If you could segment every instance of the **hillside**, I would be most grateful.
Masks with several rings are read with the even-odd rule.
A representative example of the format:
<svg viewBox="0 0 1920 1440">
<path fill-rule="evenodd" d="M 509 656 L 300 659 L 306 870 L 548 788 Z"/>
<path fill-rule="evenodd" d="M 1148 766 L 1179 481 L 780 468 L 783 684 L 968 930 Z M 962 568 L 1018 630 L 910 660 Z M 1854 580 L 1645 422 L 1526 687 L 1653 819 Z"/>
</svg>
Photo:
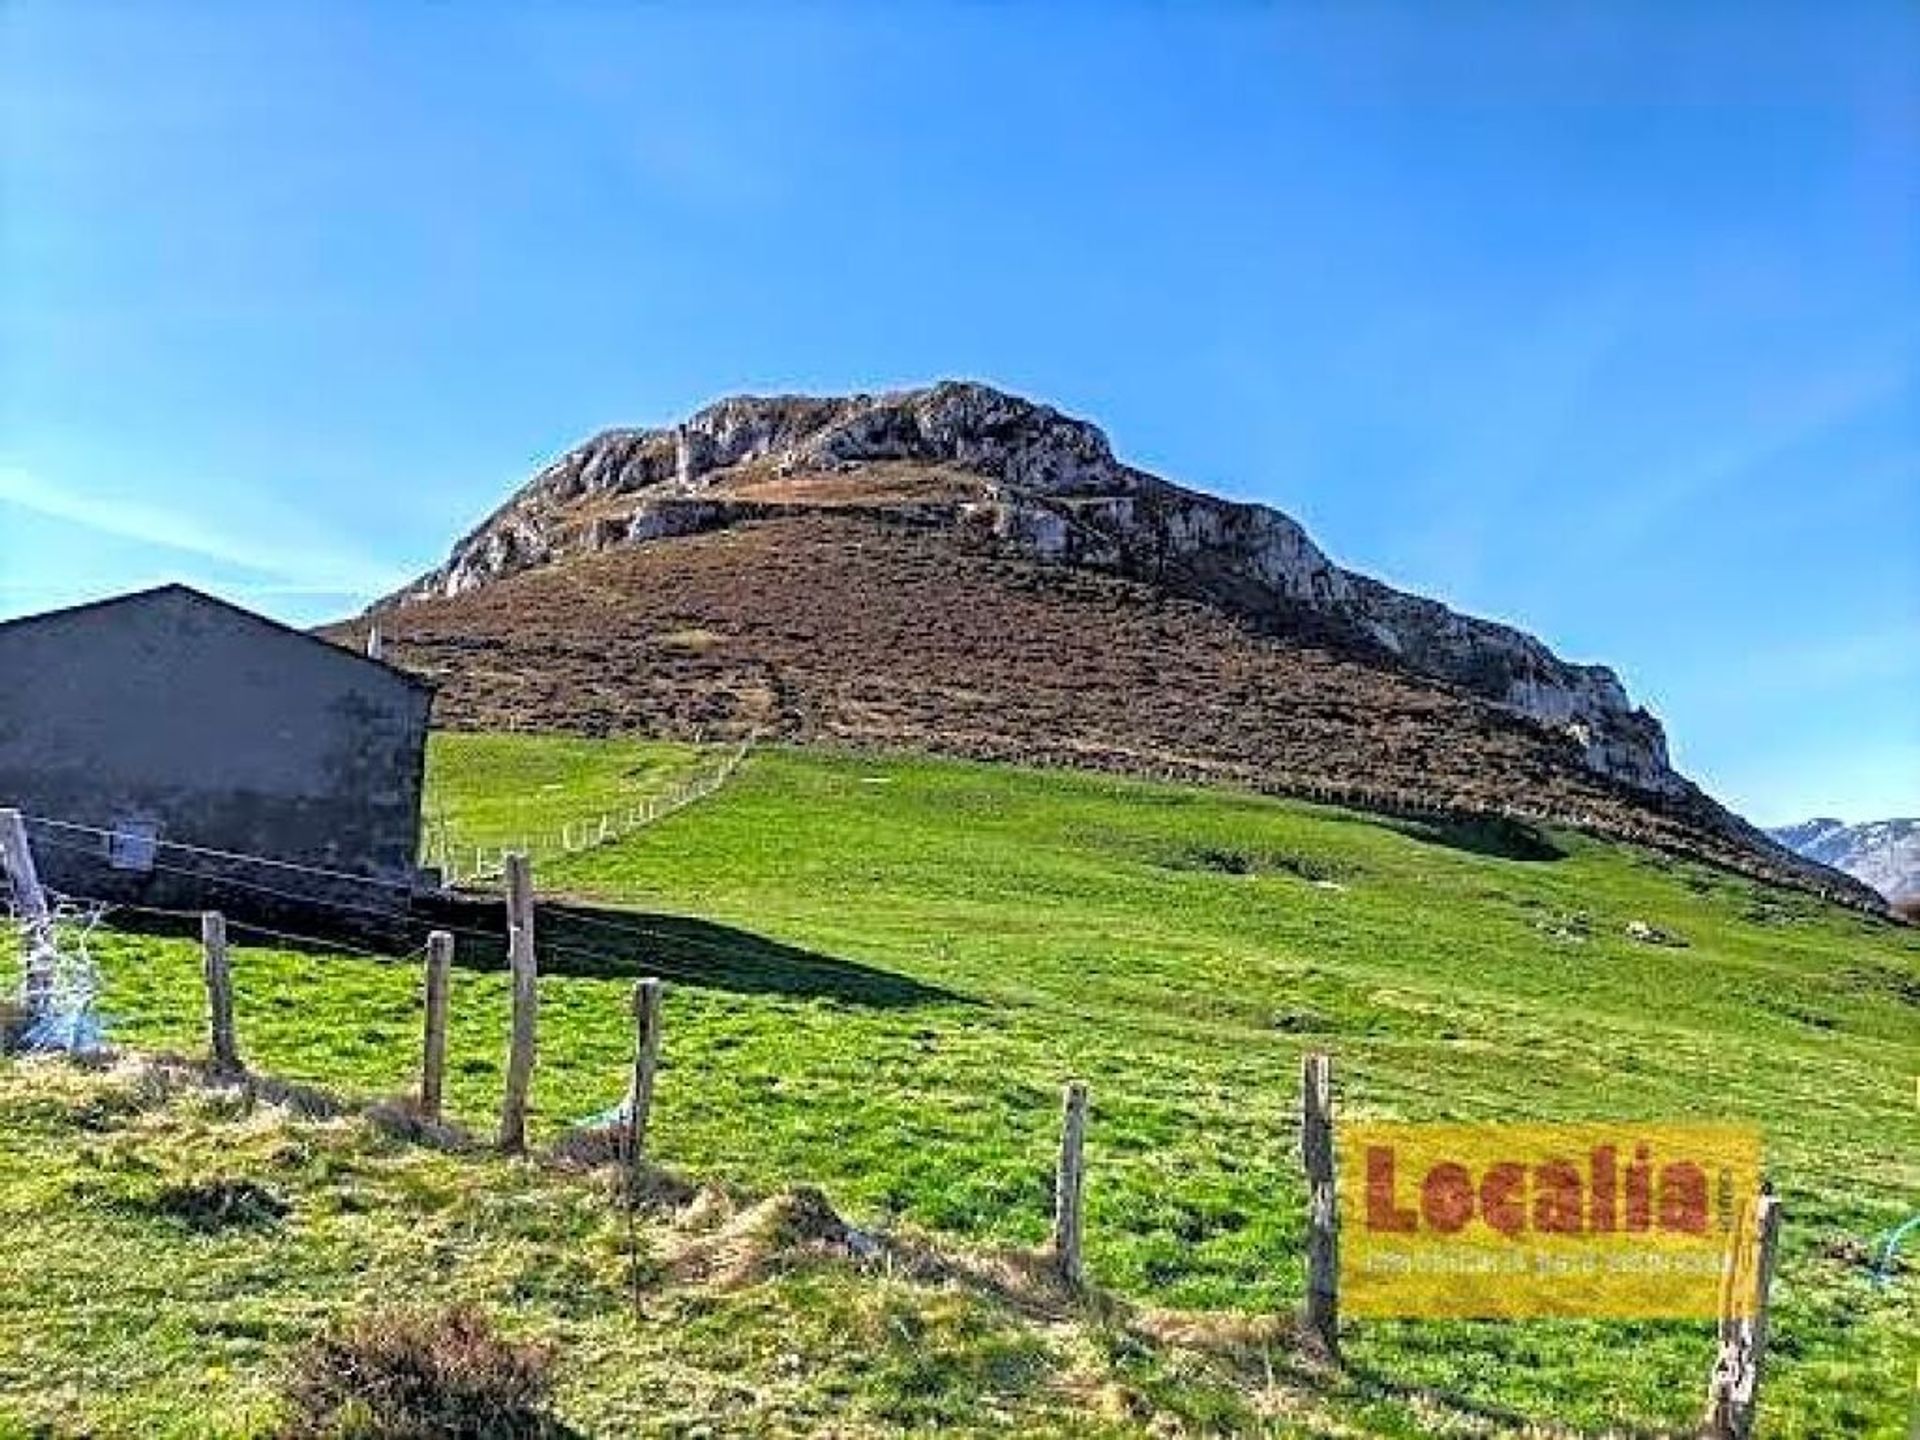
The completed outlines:
<svg viewBox="0 0 1920 1440">
<path fill-rule="evenodd" d="M 979 385 L 946 384 L 922 391 L 834 400 L 746 398 L 721 402 L 671 430 L 609 431 L 551 465 L 459 545 L 447 563 L 375 610 L 388 655 L 441 684 L 440 722 L 456 726 L 687 737 L 733 733 L 1208 778 L 1406 812 L 1521 814 L 1663 846 L 1878 909 L 1871 890 L 1792 855 L 1723 809 L 1670 768 L 1662 729 L 1604 667 L 1572 665 L 1520 631 L 1467 617 L 1335 566 L 1286 515 L 1193 492 L 1119 462 L 1095 427 Z"/>
<path fill-rule="evenodd" d="M 1836 819 L 1821 818 L 1768 832 L 1776 841 L 1808 859 L 1838 870 L 1870 886 L 1895 905 L 1920 910 L 1920 818 L 1893 819 L 1850 826 Z"/>
<path fill-rule="evenodd" d="M 1911 1213 L 1920 1131 L 1912 1104 L 1920 935 L 1703 867 L 1559 831 L 1504 855 L 1480 832 L 1377 819 L 1256 795 L 941 760 L 873 759 L 759 751 L 720 794 L 642 833 L 542 868 L 541 883 L 573 898 L 544 912 L 536 1145 L 617 1098 L 631 1051 L 630 983 L 647 972 L 669 980 L 653 1153 L 690 1187 L 641 1217 L 642 1315 L 632 1319 L 623 1224 L 596 1177 L 411 1146 L 370 1126 L 106 1072 L 0 1065 L 0 1216 L 22 1240 L 0 1265 L 0 1433 L 257 1435 L 272 1422 L 274 1380 L 289 1349 L 331 1319 L 373 1306 L 469 1299 L 559 1347 L 561 1415 L 581 1434 L 925 1433 L 1384 1435 L 1681 1435 L 1694 1423 L 1713 1340 L 1707 1323 L 1354 1323 L 1339 1376 L 1303 1362 L 1279 1320 L 1299 1306 L 1304 1205 L 1294 1116 L 1300 1051 L 1331 1048 L 1343 1115 L 1414 1120 L 1690 1116 L 1759 1123 L 1787 1219 L 1763 1423 L 1775 1440 L 1904 1435 L 1920 1300 L 1912 1270 L 1876 1288 L 1873 1241 Z M 258 1071 L 365 1098 L 402 1090 L 417 1065 L 419 961 L 241 946 L 234 963 L 242 1052 Z M 435 809 L 505 835 L 571 800 L 586 814 L 682 754 L 522 737 L 441 736 L 430 768 Z M 198 1049 L 205 1018 L 197 945 L 120 930 L 99 939 L 116 1036 L 141 1048 Z M 1103 1305 L 1078 1310 L 1033 1283 L 1025 1256 L 1045 1235 L 1060 1083 L 1090 1082 L 1088 1248 Z M 500 1097 L 506 977 L 464 937 L 454 980 L 448 1100 L 453 1117 L 484 1133 Z M 288 1208 L 195 1230 L 165 1197 L 250 1181 Z M 807 1185 L 895 1256 L 939 1256 L 939 1270 L 819 1243 L 791 1196 Z M 1685 947 L 1632 938 L 1639 920 Z"/>
</svg>

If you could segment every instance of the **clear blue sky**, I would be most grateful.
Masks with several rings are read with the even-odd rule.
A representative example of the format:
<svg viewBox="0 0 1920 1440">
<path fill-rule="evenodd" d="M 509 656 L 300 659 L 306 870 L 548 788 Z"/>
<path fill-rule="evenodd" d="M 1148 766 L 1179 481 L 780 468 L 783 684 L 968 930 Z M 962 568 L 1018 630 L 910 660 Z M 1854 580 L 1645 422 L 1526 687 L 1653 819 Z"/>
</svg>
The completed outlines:
<svg viewBox="0 0 1920 1440">
<path fill-rule="evenodd" d="M 1086 5 L 132 4 L 5 0 L 0 35 L 0 616 L 181 577 L 299 622 L 341 615 L 421 569 L 540 463 L 602 425 L 664 422 L 729 391 L 878 389 L 947 375 L 983 377 L 1100 421 L 1124 456 L 1188 483 L 1285 507 L 1341 562 L 1536 631 L 1570 657 L 1607 660 L 1667 723 L 1682 767 L 1759 821 L 1920 812 L 1920 18 L 1913 4 Z"/>
</svg>

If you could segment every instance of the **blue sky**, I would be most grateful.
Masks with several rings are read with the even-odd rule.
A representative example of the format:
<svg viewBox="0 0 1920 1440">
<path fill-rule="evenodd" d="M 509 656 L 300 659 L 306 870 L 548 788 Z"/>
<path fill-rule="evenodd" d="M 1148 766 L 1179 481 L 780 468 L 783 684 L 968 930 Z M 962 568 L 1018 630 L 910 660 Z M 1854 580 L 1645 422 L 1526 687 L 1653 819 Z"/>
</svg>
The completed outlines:
<svg viewBox="0 0 1920 1440">
<path fill-rule="evenodd" d="M 1100 421 L 1124 456 L 1186 482 L 1288 509 L 1343 563 L 1535 631 L 1572 658 L 1606 660 L 1667 723 L 1680 765 L 1756 820 L 1920 813 L 1920 13 L 1909 4 L 1285 5 L 126 5 L 8 0 L 0 32 L 0 616 L 181 577 L 302 623 L 343 614 L 424 567 L 541 462 L 603 425 L 663 422 L 730 391 L 878 389 L 950 375 L 983 377 Z"/>
</svg>

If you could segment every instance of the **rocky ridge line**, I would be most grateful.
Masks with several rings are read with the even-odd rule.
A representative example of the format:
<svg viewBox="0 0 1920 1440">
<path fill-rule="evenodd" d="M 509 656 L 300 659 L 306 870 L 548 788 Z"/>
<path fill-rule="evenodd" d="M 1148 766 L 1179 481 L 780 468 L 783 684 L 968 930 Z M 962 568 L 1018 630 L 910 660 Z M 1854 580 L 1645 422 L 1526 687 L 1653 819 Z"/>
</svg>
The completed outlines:
<svg viewBox="0 0 1920 1440">
<path fill-rule="evenodd" d="M 1644 789 L 1675 796 L 1689 787 L 1670 765 L 1663 731 L 1654 716 L 1633 705 L 1612 669 L 1564 661 L 1531 635 L 1401 591 L 1332 563 L 1294 519 L 1265 505 L 1232 502 L 1189 489 L 1120 462 L 1097 426 L 977 383 L 947 382 L 923 389 L 840 398 L 738 397 L 719 401 L 675 427 L 605 431 L 552 463 L 455 547 L 448 561 L 385 603 L 456 595 L 519 572 L 583 553 L 698 533 L 752 518 L 818 506 L 797 482 L 844 476 L 836 507 L 865 503 L 907 523 L 977 527 L 1036 559 L 1146 579 L 1216 602 L 1253 623 L 1282 632 L 1318 622 L 1387 663 L 1459 686 L 1573 739 L 1591 770 Z M 896 494 L 901 474 L 918 472 L 943 483 Z"/>
</svg>

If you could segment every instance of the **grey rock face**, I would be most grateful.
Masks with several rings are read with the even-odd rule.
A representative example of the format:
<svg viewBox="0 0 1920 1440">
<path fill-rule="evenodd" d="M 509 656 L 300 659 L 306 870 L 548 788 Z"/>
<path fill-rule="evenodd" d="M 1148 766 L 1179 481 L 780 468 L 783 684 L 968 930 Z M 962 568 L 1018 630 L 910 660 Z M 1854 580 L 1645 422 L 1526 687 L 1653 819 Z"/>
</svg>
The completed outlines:
<svg viewBox="0 0 1920 1440">
<path fill-rule="evenodd" d="M 1118 461 L 1098 427 L 984 385 L 948 381 L 920 390 L 842 398 L 740 397 L 719 401 L 672 428 L 604 432 L 550 465 L 395 601 L 458 593 L 568 555 L 619 544 L 640 544 L 734 523 L 756 507 L 724 499 L 727 486 L 747 474 L 762 478 L 860 471 L 867 466 L 904 462 L 958 473 L 972 490 L 952 515 L 1043 561 L 1110 570 L 1200 593 L 1251 619 L 1281 627 L 1308 612 L 1394 663 L 1476 693 L 1567 736 L 1596 771 L 1650 790 L 1678 795 L 1686 784 L 1670 767 L 1660 723 L 1630 701 L 1617 676 L 1606 667 L 1568 663 L 1523 631 L 1467 616 L 1334 565 L 1292 518 L 1267 506 L 1235 503 L 1181 487 Z"/>
</svg>

